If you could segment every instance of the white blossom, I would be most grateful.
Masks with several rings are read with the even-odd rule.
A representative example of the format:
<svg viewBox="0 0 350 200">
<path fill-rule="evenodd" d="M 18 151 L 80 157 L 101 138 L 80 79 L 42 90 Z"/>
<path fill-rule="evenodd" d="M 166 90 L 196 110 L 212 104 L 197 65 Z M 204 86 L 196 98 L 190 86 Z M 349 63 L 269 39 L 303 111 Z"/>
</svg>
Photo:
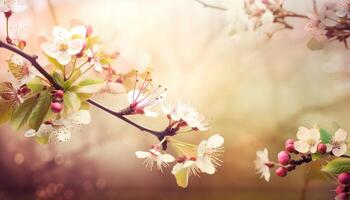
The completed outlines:
<svg viewBox="0 0 350 200">
<path fill-rule="evenodd" d="M 270 167 L 268 165 L 270 161 L 269 162 L 268 154 L 268 150 L 265 148 L 264 150 L 256 152 L 257 158 L 254 162 L 255 166 L 255 168 L 257 171 L 257 173 L 261 174 L 261 177 L 265 177 L 264 178 L 268 183 L 270 179 Z"/>
<path fill-rule="evenodd" d="M 202 140 L 197 149 L 197 154 L 196 163 L 198 167 L 201 171 L 206 173 L 209 174 L 214 174 L 216 170 L 216 166 L 220 166 L 220 162 L 222 162 L 219 158 L 223 152 L 222 146 L 224 142 L 224 138 L 217 134 L 212 136 L 207 140 Z"/>
<path fill-rule="evenodd" d="M 145 159 L 145 161 L 146 167 L 150 168 L 152 170 L 154 166 L 155 163 L 157 168 L 157 169 L 162 171 L 162 167 L 166 167 L 170 164 L 167 164 L 175 161 L 175 159 L 172 155 L 168 154 L 162 154 L 159 150 L 158 148 L 152 148 L 147 152 L 143 151 L 139 151 L 135 152 L 136 156 L 141 159 Z"/>
<path fill-rule="evenodd" d="M 301 153 L 306 153 L 310 152 L 312 153 L 316 153 L 318 144 L 321 142 L 320 137 L 320 133 L 318 129 L 317 128 L 313 128 L 309 129 L 304 127 L 299 127 L 297 134 L 297 139 L 300 141 L 296 141 L 294 144 L 296 150 Z"/>
<path fill-rule="evenodd" d="M 332 152 L 333 154 L 334 155 L 339 157 L 345 154 L 347 150 L 347 146 L 346 142 L 347 138 L 347 133 L 346 131 L 342 129 L 338 129 L 334 135 L 330 143 L 331 144 L 326 144 L 327 148 L 327 152 Z"/>
</svg>

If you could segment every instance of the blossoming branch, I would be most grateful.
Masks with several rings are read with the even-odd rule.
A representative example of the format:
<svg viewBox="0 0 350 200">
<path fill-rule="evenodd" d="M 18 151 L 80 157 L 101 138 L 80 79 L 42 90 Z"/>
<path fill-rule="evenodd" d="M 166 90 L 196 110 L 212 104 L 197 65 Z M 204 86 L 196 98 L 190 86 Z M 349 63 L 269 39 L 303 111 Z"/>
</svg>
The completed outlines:
<svg viewBox="0 0 350 200">
<path fill-rule="evenodd" d="M 38 56 L 25 53 L 27 42 L 19 37 L 14 37 L 9 30 L 12 15 L 24 11 L 26 6 L 15 0 L 0 0 L 0 12 L 4 14 L 6 22 L 6 40 L 0 40 L 0 47 L 12 53 L 7 61 L 9 70 L 16 81 L 8 81 L 0 83 L 0 123 L 9 122 L 14 129 L 29 128 L 24 134 L 25 137 L 32 138 L 41 144 L 66 142 L 70 139 L 72 134 L 79 132 L 81 126 L 89 124 L 91 120 L 89 109 L 90 105 L 94 106 L 135 127 L 141 131 L 155 136 L 159 142 L 150 146 L 149 151 L 139 151 L 135 153 L 137 158 L 145 159 L 145 165 L 151 169 L 155 168 L 163 172 L 163 168 L 175 162 L 171 173 L 175 176 L 177 184 L 184 188 L 188 186 L 189 176 L 194 175 L 198 176 L 203 173 L 214 174 L 222 163 L 221 158 L 224 140 L 220 135 L 216 134 L 196 145 L 175 139 L 175 135 L 209 130 L 208 125 L 202 115 L 191 106 L 178 102 L 174 104 L 168 104 L 164 102 L 167 89 L 155 84 L 151 77 L 149 66 L 150 56 L 140 55 L 132 56 L 136 61 L 120 52 L 110 53 L 105 52 L 100 38 L 94 34 L 91 26 L 81 25 L 68 29 L 59 26 L 54 27 L 50 38 L 45 42 L 41 44 L 41 49 L 50 65 L 44 67 L 37 62 Z M 159 114 L 151 109 L 160 104 L 168 123 L 163 130 L 158 131 L 147 128 L 132 121 L 128 116 L 135 115 L 155 117 Z M 93 100 L 94 95 L 108 93 L 116 95 L 126 94 L 129 104 L 118 111 L 112 110 Z M 128 61 L 123 63 L 124 70 L 122 72 L 114 62 L 120 60 Z M 167 152 L 169 145 L 175 149 L 176 155 L 172 155 Z"/>
</svg>

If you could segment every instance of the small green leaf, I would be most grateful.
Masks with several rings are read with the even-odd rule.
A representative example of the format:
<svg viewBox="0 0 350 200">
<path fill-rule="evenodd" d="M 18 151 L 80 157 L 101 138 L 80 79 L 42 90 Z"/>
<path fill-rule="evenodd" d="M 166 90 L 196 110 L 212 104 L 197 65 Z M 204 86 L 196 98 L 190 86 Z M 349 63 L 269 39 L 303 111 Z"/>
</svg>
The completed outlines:
<svg viewBox="0 0 350 200">
<path fill-rule="evenodd" d="M 66 111 L 70 111 L 74 112 L 79 110 L 81 105 L 81 101 L 79 97 L 76 93 L 68 91 L 67 91 L 64 96 L 64 106 Z"/>
<path fill-rule="evenodd" d="M 36 136 L 35 139 L 37 143 L 42 144 L 48 144 L 49 138 L 48 134 L 47 136 Z"/>
<path fill-rule="evenodd" d="M 29 127 L 37 131 L 40 127 L 43 122 L 46 115 L 50 107 L 51 101 L 51 96 L 49 92 L 47 91 L 42 91 L 34 108 L 29 118 Z"/>
<path fill-rule="evenodd" d="M 10 105 L 9 102 L 7 102 L 3 100 L 0 99 L 0 124 L 2 124 L 8 121 L 11 117 L 13 110 L 13 106 Z"/>
<path fill-rule="evenodd" d="M 55 79 L 55 82 L 61 85 L 65 84 L 64 83 L 64 78 L 62 74 L 56 71 L 52 74 L 54 81 Z"/>
<path fill-rule="evenodd" d="M 91 78 L 87 78 L 82 80 L 77 84 L 82 87 L 96 84 L 100 84 L 103 83 L 103 80 L 98 78 L 92 77 Z"/>
<path fill-rule="evenodd" d="M 18 130 L 19 129 L 26 124 L 30 116 L 33 109 L 37 102 L 37 97 L 32 97 L 26 100 L 16 108 L 12 115 L 11 119 L 11 123 L 12 127 Z"/>
<path fill-rule="evenodd" d="M 323 144 L 325 144 L 330 143 L 332 138 L 331 137 L 330 133 L 325 129 L 323 128 L 321 128 L 320 131 L 321 140 Z"/>
<path fill-rule="evenodd" d="M 57 70 L 56 69 L 61 71 L 63 74 L 64 68 L 64 66 L 59 63 L 56 59 L 49 57 L 48 56 L 48 61 L 52 64 L 54 64 L 52 65 L 56 68 L 53 70 Z"/>
<path fill-rule="evenodd" d="M 337 158 L 327 163 L 327 165 L 322 168 L 322 171 L 332 174 L 339 174 L 343 172 L 350 172 L 350 159 L 348 158 Z"/>
<path fill-rule="evenodd" d="M 32 92 L 38 92 L 42 90 L 44 86 L 42 82 L 39 78 L 35 78 L 33 79 L 27 83 L 28 88 L 31 89 Z"/>
<path fill-rule="evenodd" d="M 312 160 L 314 161 L 318 160 L 322 158 L 322 155 L 318 153 L 314 153 L 316 154 L 312 154 Z"/>
</svg>

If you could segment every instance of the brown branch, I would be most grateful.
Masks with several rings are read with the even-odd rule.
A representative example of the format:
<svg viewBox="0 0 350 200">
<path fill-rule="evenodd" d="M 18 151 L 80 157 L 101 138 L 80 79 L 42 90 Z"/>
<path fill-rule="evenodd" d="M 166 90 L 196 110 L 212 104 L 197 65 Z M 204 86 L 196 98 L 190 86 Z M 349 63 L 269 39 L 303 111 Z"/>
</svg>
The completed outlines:
<svg viewBox="0 0 350 200">
<path fill-rule="evenodd" d="M 199 3 L 204 7 L 207 8 L 211 8 L 223 11 L 225 11 L 228 9 L 223 7 L 222 7 L 209 4 L 201 0 L 193 0 Z"/>
<path fill-rule="evenodd" d="M 19 49 L 0 40 L 0 48 L 3 48 L 8 50 L 21 56 L 30 62 L 32 65 L 34 67 L 50 82 L 55 89 L 63 89 L 61 85 L 57 83 L 49 73 L 37 62 L 38 56 L 34 55 L 32 56 Z M 155 136 L 159 139 L 162 140 L 167 134 L 167 128 L 163 131 L 156 131 L 149 129 L 137 124 L 134 122 L 123 116 L 120 112 L 116 112 L 111 110 L 96 102 L 90 99 L 87 102 L 104 111 L 110 114 L 131 125 L 137 128 L 142 131 L 147 132 Z"/>
</svg>

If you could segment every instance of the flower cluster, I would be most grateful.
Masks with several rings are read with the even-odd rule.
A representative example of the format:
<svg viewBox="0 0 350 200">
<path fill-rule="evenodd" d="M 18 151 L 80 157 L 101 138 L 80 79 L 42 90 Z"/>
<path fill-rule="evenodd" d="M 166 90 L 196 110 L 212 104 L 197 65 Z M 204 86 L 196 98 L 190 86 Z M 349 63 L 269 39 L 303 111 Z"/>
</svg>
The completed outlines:
<svg viewBox="0 0 350 200">
<path fill-rule="evenodd" d="M 162 153 L 161 147 L 163 142 L 168 142 L 173 145 L 177 152 L 179 157 L 176 159 L 176 163 L 173 167 L 171 173 L 175 176 L 177 184 L 185 189 L 188 185 L 188 180 L 190 175 L 200 176 L 201 173 L 214 174 L 217 170 L 216 168 L 221 165 L 222 162 L 220 158 L 223 151 L 223 146 L 224 140 L 222 136 L 217 134 L 212 136 L 207 140 L 201 141 L 199 145 L 194 145 L 183 142 L 172 138 L 165 138 L 158 144 L 152 146 L 150 150 L 146 152 L 142 151 L 137 151 L 136 154 L 137 158 L 145 159 L 146 167 L 153 168 L 154 164 L 156 164 L 157 168 L 162 171 L 162 167 L 167 167 L 170 163 L 175 161 L 175 158 L 171 154 Z"/>
<path fill-rule="evenodd" d="M 338 169 L 336 163 L 341 162 L 336 158 L 339 157 L 344 157 L 347 151 L 347 132 L 339 127 L 332 137 L 328 131 L 322 128 L 313 128 L 299 127 L 297 134 L 297 140 L 290 139 L 286 140 L 284 150 L 279 152 L 277 156 L 277 162 L 269 161 L 268 152 L 267 148 L 262 151 L 257 151 L 257 158 L 255 161 L 255 167 L 258 173 L 268 181 L 270 180 L 270 170 L 276 167 L 275 174 L 280 177 L 284 177 L 299 166 L 310 162 L 314 160 L 331 157 L 336 157 L 335 159 L 325 165 L 322 170 L 323 171 L 333 174 L 338 174 L 340 170 L 345 170 L 343 169 Z M 349 197 L 346 193 L 346 199 Z M 345 194 L 337 194 L 341 196 Z M 345 184 L 343 180 L 341 183 Z"/>
</svg>

